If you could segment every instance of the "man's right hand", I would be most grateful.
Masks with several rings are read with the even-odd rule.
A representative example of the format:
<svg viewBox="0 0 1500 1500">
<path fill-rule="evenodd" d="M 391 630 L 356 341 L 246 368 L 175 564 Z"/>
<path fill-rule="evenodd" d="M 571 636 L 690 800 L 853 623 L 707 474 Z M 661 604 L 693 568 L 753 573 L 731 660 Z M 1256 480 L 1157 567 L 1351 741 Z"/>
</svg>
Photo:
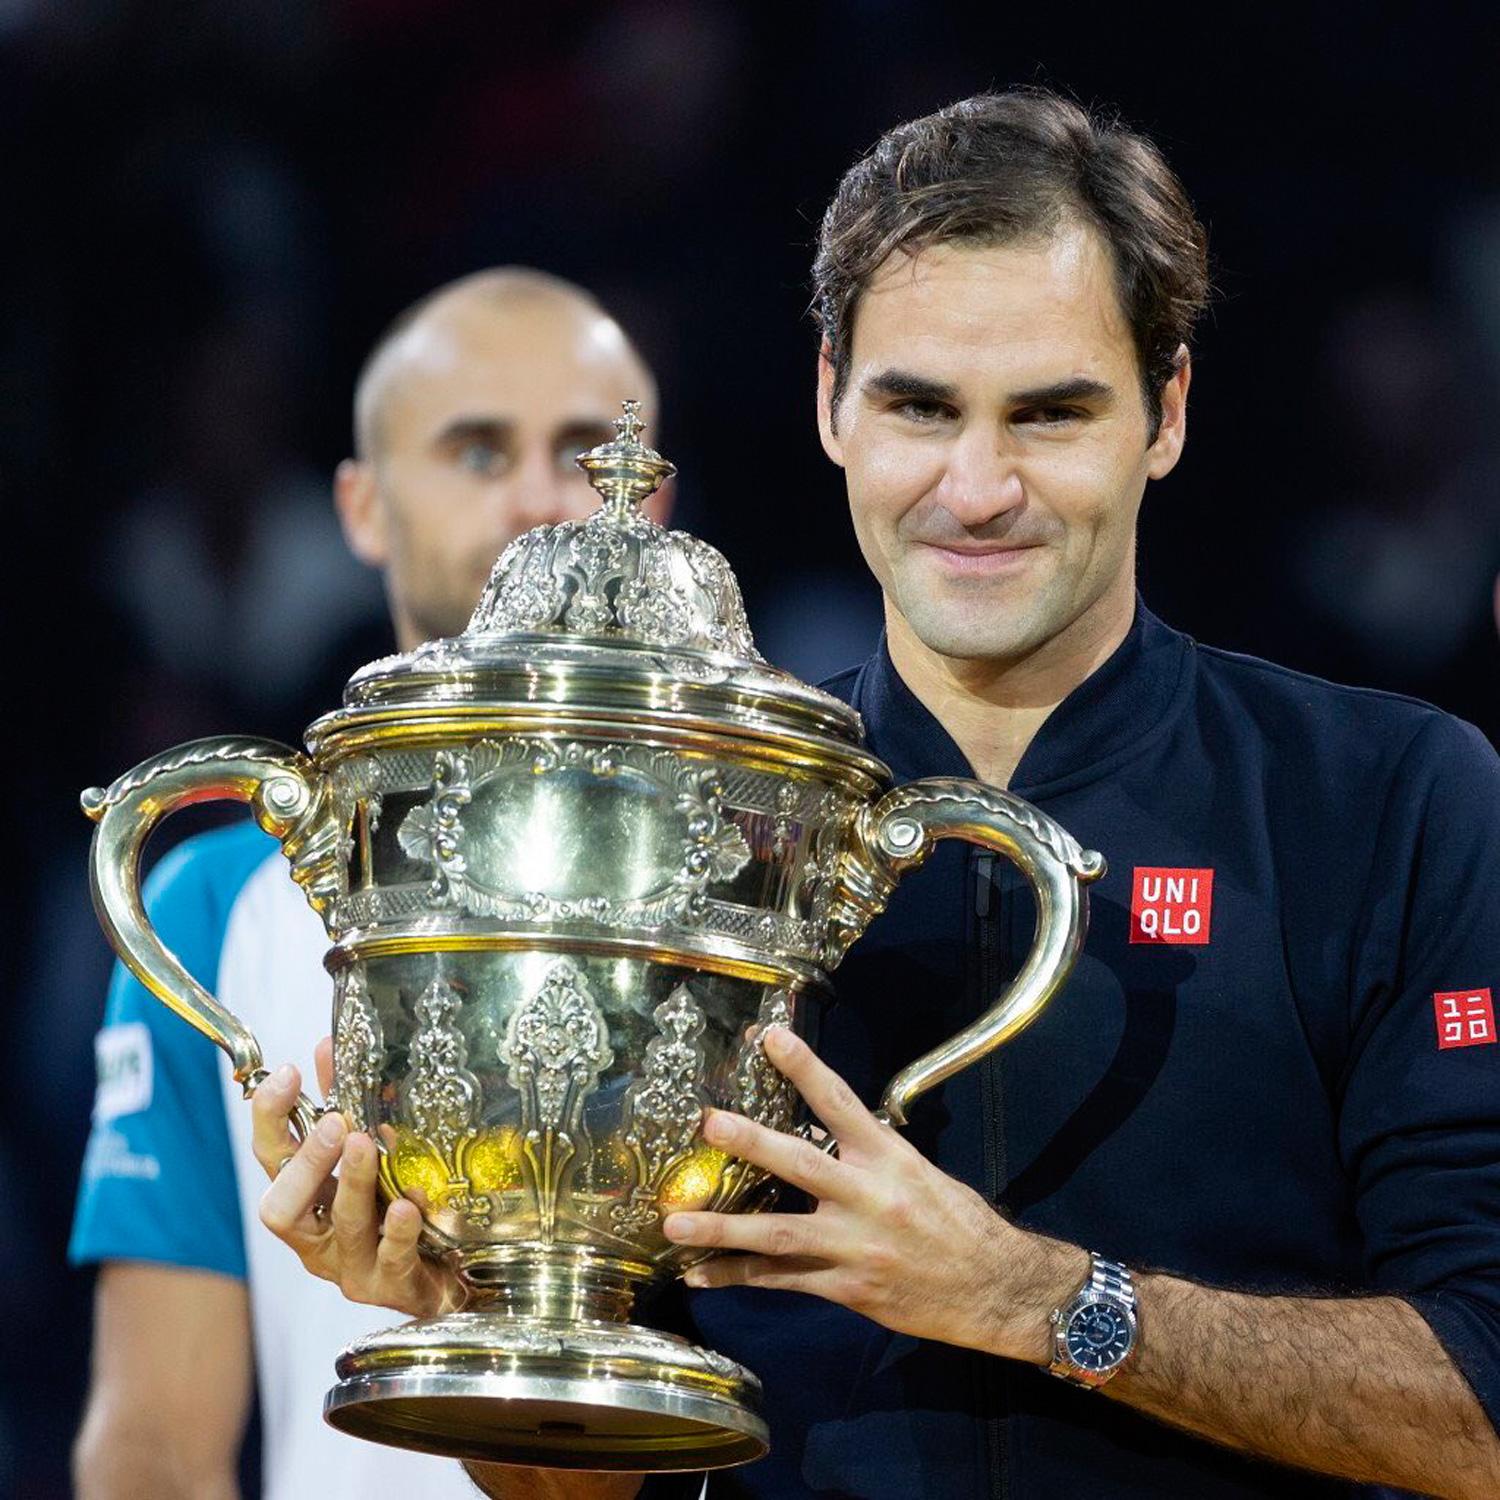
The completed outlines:
<svg viewBox="0 0 1500 1500">
<path fill-rule="evenodd" d="M 285 1065 L 259 1085 L 251 1101 L 254 1155 L 272 1180 L 260 1203 L 261 1222 L 293 1250 L 309 1272 L 335 1283 L 351 1301 L 387 1307 L 415 1316 L 433 1316 L 462 1305 L 463 1291 L 454 1273 L 418 1254 L 422 1215 L 416 1204 L 397 1198 L 380 1217 L 377 1194 L 378 1149 L 368 1133 L 349 1131 L 341 1115 L 329 1112 L 300 1147 L 290 1131 L 290 1117 L 302 1085 L 297 1069 Z M 321 1090 L 328 1094 L 332 1078 L 331 1040 L 325 1037 L 315 1052 Z"/>
<path fill-rule="evenodd" d="M 419 1255 L 418 1246 L 423 1217 L 416 1204 L 397 1198 L 380 1217 L 377 1194 L 378 1156 L 375 1142 L 364 1132 L 350 1132 L 338 1113 L 325 1114 L 310 1137 L 299 1146 L 290 1130 L 290 1118 L 302 1085 L 297 1069 L 286 1065 L 260 1084 L 251 1100 L 254 1154 L 271 1181 L 259 1205 L 261 1222 L 294 1250 L 308 1271 L 335 1284 L 352 1301 L 388 1307 L 414 1316 L 433 1316 L 463 1305 L 463 1289 L 452 1271 Z M 542 1471 L 504 1465 L 470 1464 L 467 1472 L 486 1495 L 509 1500 L 631 1500 L 642 1483 L 643 1475 Z M 315 1052 L 320 1089 L 326 1098 L 332 1087 L 332 1040 L 323 1038 Z"/>
</svg>

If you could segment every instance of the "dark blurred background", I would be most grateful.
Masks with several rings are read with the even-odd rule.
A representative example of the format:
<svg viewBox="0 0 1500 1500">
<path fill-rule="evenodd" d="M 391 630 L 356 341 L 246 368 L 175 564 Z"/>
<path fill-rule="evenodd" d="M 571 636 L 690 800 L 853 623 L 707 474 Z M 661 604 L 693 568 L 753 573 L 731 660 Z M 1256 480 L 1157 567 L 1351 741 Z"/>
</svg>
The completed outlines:
<svg viewBox="0 0 1500 1500">
<path fill-rule="evenodd" d="M 1500 734 L 1493 585 L 1500 561 L 1500 118 L 1495 5 L 1236 7 L 964 8 L 917 0 L 830 0 L 794 8 L 724 3 L 393 0 L 0 0 L 0 442 L 14 737 L 9 803 L 12 936 L 0 949 L 7 1086 L 0 1099 L 0 1496 L 60 1497 L 86 1373 L 90 1280 L 62 1265 L 109 957 L 88 904 L 77 792 L 182 739 L 228 729 L 294 738 L 357 664 L 389 647 L 378 588 L 346 559 L 327 501 L 330 470 L 349 449 L 349 391 L 363 353 L 393 312 L 435 284 L 488 263 L 530 262 L 584 282 L 631 328 L 662 377 L 664 447 L 682 469 L 678 519 L 730 555 L 767 655 L 812 676 L 866 654 L 876 610 L 847 526 L 840 480 L 815 441 L 807 267 L 820 209 L 844 167 L 888 125 L 985 87 L 1037 80 L 1120 110 L 1163 144 L 1210 225 L 1219 297 L 1199 340 L 1189 450 L 1177 472 L 1148 496 L 1142 551 L 1144 593 L 1160 614 L 1205 639 L 1335 677 L 1422 695 Z"/>
</svg>

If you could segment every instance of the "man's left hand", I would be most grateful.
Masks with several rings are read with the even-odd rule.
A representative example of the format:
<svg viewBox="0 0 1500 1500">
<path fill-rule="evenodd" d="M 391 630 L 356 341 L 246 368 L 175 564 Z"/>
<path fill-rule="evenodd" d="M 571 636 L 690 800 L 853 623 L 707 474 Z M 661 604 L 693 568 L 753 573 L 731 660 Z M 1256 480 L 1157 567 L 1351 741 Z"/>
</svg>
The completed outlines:
<svg viewBox="0 0 1500 1500">
<path fill-rule="evenodd" d="M 945 1174 L 863 1105 L 849 1086 L 788 1029 L 776 1026 L 765 1033 L 765 1053 L 797 1088 L 815 1116 L 840 1143 L 837 1158 L 806 1140 L 770 1129 L 728 1111 L 709 1111 L 703 1134 L 712 1145 L 762 1168 L 817 1200 L 816 1210 L 806 1214 L 672 1213 L 663 1228 L 674 1242 L 746 1253 L 722 1256 L 690 1269 L 684 1279 L 693 1287 L 748 1285 L 810 1293 L 850 1308 L 894 1331 L 1044 1364 L 1051 1354 L 1049 1311 L 1069 1298 L 1089 1273 L 1085 1251 L 1012 1226 L 974 1190 Z"/>
</svg>

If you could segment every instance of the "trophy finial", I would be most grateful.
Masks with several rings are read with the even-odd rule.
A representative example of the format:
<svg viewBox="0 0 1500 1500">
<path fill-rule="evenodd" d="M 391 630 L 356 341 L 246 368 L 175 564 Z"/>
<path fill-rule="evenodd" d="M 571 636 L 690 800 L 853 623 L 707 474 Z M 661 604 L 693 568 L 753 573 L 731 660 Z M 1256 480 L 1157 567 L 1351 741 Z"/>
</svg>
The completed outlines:
<svg viewBox="0 0 1500 1500">
<path fill-rule="evenodd" d="M 639 440 L 644 425 L 639 416 L 640 400 L 628 399 L 623 402 L 623 414 L 614 421 L 616 438 L 578 455 L 574 462 L 588 475 L 590 484 L 602 497 L 604 515 L 622 524 L 633 516 L 638 505 L 658 489 L 664 480 L 676 472 L 674 465 Z"/>
<path fill-rule="evenodd" d="M 623 403 L 623 414 L 613 422 L 621 444 L 638 445 L 639 435 L 644 428 L 644 423 L 639 419 L 640 403 L 638 399 L 626 399 Z"/>
</svg>

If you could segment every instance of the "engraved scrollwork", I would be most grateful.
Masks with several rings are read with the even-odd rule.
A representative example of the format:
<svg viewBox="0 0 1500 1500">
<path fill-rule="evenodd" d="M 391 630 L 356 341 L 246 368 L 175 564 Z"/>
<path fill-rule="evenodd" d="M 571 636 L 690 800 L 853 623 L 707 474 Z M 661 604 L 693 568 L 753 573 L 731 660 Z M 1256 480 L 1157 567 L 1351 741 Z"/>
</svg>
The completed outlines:
<svg viewBox="0 0 1500 1500">
<path fill-rule="evenodd" d="M 552 573 L 548 531 L 538 527 L 509 544 L 499 558 L 466 632 L 535 630 L 556 621 L 567 598 L 563 580 Z"/>
<path fill-rule="evenodd" d="M 523 1156 L 531 1176 L 545 1244 L 554 1241 L 558 1203 L 570 1168 L 589 1153 L 590 1144 L 581 1124 L 584 1101 L 597 1087 L 599 1076 L 614 1061 L 605 1019 L 579 968 L 564 958 L 551 965 L 540 988 L 512 1011 L 499 1055 L 521 1103 Z"/>
<path fill-rule="evenodd" d="M 373 836 L 378 827 L 382 809 L 382 781 L 384 766 L 376 756 L 365 754 L 353 757 L 334 768 L 333 778 L 343 823 L 347 830 L 343 852 L 346 860 L 352 856 L 355 844 L 354 833 L 358 809 L 363 805 L 366 834 Z M 422 780 L 431 780 L 425 774 Z"/>
<path fill-rule="evenodd" d="M 717 649 L 759 662 L 763 660 L 754 645 L 737 580 L 723 555 L 707 543 L 686 533 L 678 533 L 691 571 L 700 588 L 714 601 L 713 621 L 709 633 Z"/>
<path fill-rule="evenodd" d="M 694 912 L 691 919 L 675 925 L 700 937 L 722 937 L 754 946 L 777 957 L 818 963 L 819 948 L 816 900 L 813 918 L 803 918 L 709 897 Z M 342 931 L 429 916 L 433 910 L 427 885 L 389 886 L 354 892 L 334 907 L 334 925 Z M 553 903 L 542 900 L 518 915 L 507 911 L 504 919 L 528 924 L 534 920 L 561 924 L 601 920 L 583 908 L 583 903 Z M 662 923 L 621 919 L 611 922 L 612 931 L 619 936 L 659 931 Z M 831 902 L 831 886 L 819 886 L 824 908 Z M 575 907 L 565 917 L 554 914 L 563 906 Z M 459 923 L 464 919 L 454 914 L 446 920 Z"/>
<path fill-rule="evenodd" d="M 467 863 L 460 849 L 462 833 L 461 813 L 472 797 L 473 768 L 470 755 L 460 751 L 439 750 L 435 756 L 431 800 L 412 810 L 397 831 L 401 849 L 414 860 L 432 864 L 437 868 L 429 891 L 433 905 L 461 904 L 466 885 Z"/>
<path fill-rule="evenodd" d="M 802 789 L 797 782 L 784 779 L 776 789 L 775 798 L 775 821 L 773 827 L 772 856 L 778 860 L 783 859 L 794 842 L 793 830 L 796 826 L 796 814 L 803 800 Z"/>
<path fill-rule="evenodd" d="M 700 1039 L 707 1021 L 684 983 L 652 1011 L 658 1034 L 646 1046 L 642 1077 L 628 1088 L 624 1109 L 624 1144 L 634 1158 L 636 1179 L 628 1199 L 614 1206 L 611 1216 L 618 1227 L 630 1233 L 659 1218 L 657 1200 L 662 1184 L 672 1169 L 688 1155 L 702 1122 L 704 1099 L 701 1087 L 704 1056 Z"/>
<path fill-rule="evenodd" d="M 948 806 L 963 809 L 975 808 L 999 824 L 1021 830 L 1082 880 L 1096 878 L 1103 867 L 1102 857 L 1093 851 L 1085 851 L 1063 827 L 1024 800 L 997 789 L 973 783 L 933 779 L 897 788 L 879 806 L 871 847 L 889 859 L 910 863 L 920 857 L 926 842 L 921 816 L 924 809 Z"/>
<path fill-rule="evenodd" d="M 579 584 L 562 614 L 562 621 L 569 630 L 584 634 L 598 634 L 615 622 L 615 607 L 608 596 L 610 584 L 618 584 L 624 575 L 629 549 L 625 536 L 613 525 L 585 525 L 569 537 L 567 551 L 573 565 L 570 571 Z"/>
<path fill-rule="evenodd" d="M 335 847 L 338 860 L 345 873 L 344 879 L 347 883 L 347 871 L 356 850 L 355 825 L 356 800 L 346 789 L 335 787 L 332 798 L 332 810 L 335 826 L 342 831 Z"/>
<path fill-rule="evenodd" d="M 96 820 L 109 808 L 116 805 L 132 792 L 143 787 L 160 776 L 193 766 L 255 755 L 264 751 L 267 742 L 255 738 L 242 736 L 224 736 L 196 741 L 155 757 L 115 780 L 105 789 L 92 788 L 83 794 L 82 800 L 85 812 Z"/>
<path fill-rule="evenodd" d="M 670 553 L 653 537 L 640 550 L 635 576 L 622 580 L 617 596 L 619 626 L 632 635 L 655 644 L 674 646 L 695 644 L 695 626 L 703 623 L 696 619 L 693 598 L 674 585 Z M 706 643 L 712 643 L 711 633 Z"/>
<path fill-rule="evenodd" d="M 355 965 L 344 972 L 339 985 L 339 1003 L 334 1028 L 334 1083 L 332 1103 L 351 1123 L 351 1128 L 362 1129 L 373 1123 L 372 1100 L 381 1080 L 385 1056 L 385 1046 L 379 1018 L 369 996 L 362 965 Z"/>
<path fill-rule="evenodd" d="M 883 865 L 862 857 L 870 815 L 867 806 L 851 810 L 841 822 L 825 827 L 819 835 L 814 874 L 808 889 L 818 962 L 827 969 L 835 968 L 872 919 L 883 910 L 895 885 L 895 876 Z"/>
</svg>

